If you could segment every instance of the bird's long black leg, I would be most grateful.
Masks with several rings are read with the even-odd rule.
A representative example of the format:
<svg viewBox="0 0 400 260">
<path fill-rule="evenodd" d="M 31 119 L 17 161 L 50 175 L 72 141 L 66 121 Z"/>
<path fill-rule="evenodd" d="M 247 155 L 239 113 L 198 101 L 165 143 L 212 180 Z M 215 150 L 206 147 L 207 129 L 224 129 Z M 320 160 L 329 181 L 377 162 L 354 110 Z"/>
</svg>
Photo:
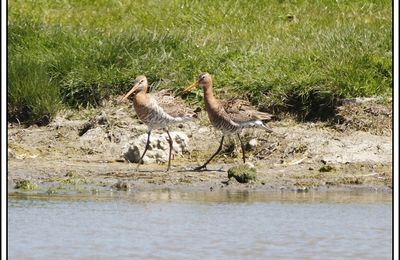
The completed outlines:
<svg viewBox="0 0 400 260">
<path fill-rule="evenodd" d="M 194 170 L 197 171 L 201 170 L 205 168 L 206 168 L 207 164 L 221 151 L 223 144 L 224 138 L 224 134 L 221 139 L 220 144 L 218 149 L 205 163 L 201 166 L 195 168 Z"/>
<path fill-rule="evenodd" d="M 168 138 L 169 146 L 169 157 L 167 171 L 169 171 L 171 162 L 171 154 L 173 146 L 173 142 L 172 137 L 171 137 L 169 132 L 168 129 L 165 129 L 166 133 L 167 132 L 169 139 Z"/>
<path fill-rule="evenodd" d="M 148 136 L 147 141 L 144 152 L 143 153 L 140 159 L 139 160 L 137 167 L 137 170 L 142 162 L 142 160 L 147 151 L 149 147 L 150 139 L 151 131 L 148 131 Z"/>
<path fill-rule="evenodd" d="M 245 148 L 240 135 L 239 132 L 237 135 L 241 145 L 242 153 L 242 157 L 244 164 L 245 162 L 245 158 L 246 160 L 245 153 Z"/>
</svg>

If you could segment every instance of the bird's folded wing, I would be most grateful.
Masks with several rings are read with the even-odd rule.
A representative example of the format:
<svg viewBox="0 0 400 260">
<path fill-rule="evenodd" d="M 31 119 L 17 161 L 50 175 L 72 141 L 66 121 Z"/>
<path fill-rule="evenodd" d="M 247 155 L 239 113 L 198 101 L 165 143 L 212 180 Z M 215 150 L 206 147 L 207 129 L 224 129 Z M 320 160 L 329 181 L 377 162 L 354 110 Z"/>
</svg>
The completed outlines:
<svg viewBox="0 0 400 260">
<path fill-rule="evenodd" d="M 185 106 L 182 100 L 177 98 L 173 97 L 172 93 L 168 90 L 165 89 L 160 91 L 153 94 L 152 95 L 152 96 L 156 101 L 158 104 L 164 111 L 165 112 L 171 116 L 175 117 L 179 117 L 194 116 L 195 114 L 194 109 L 191 109 Z"/>
<path fill-rule="evenodd" d="M 240 123 L 256 120 L 271 120 L 274 116 L 271 114 L 263 112 L 258 111 L 251 105 L 249 101 L 247 101 L 239 99 L 230 99 L 226 100 L 222 100 L 221 103 L 224 109 L 229 116 L 231 120 L 235 122 Z"/>
</svg>

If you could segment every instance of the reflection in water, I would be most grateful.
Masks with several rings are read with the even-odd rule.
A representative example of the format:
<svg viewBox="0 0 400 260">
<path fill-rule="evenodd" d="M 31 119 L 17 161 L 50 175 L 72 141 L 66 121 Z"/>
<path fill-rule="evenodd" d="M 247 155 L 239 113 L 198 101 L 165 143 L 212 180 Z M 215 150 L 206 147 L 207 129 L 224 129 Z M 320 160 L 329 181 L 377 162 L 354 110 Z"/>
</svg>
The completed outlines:
<svg viewBox="0 0 400 260">
<path fill-rule="evenodd" d="M 360 203 L 392 203 L 392 195 L 388 193 L 358 192 L 263 192 L 258 192 L 245 190 L 241 191 L 233 191 L 195 192 L 188 192 L 176 191 L 168 189 L 157 191 L 123 192 L 116 192 L 108 194 L 101 194 L 88 196 L 87 194 L 77 195 L 49 195 L 37 194 L 33 195 L 27 194 L 20 194 L 16 193 L 8 196 L 12 199 L 23 200 L 23 199 L 32 200 L 57 201 L 61 200 L 66 201 L 80 201 L 84 200 L 107 201 L 113 201 L 117 198 L 136 203 L 145 202 L 174 202 L 191 201 L 200 203 L 217 202 L 237 203 L 246 202 L 270 202 L 293 203 L 317 203 L 321 202 L 340 203 L 349 203 L 353 202 Z"/>
<path fill-rule="evenodd" d="M 19 259 L 32 258 L 38 259 L 71 258 L 90 259 L 127 258 L 160 258 L 171 259 L 202 258 L 280 258 L 284 259 L 303 258 L 334 259 L 338 258 L 357 259 L 391 259 L 391 194 L 371 193 L 286 193 L 244 192 L 180 192 L 165 190 L 160 192 L 146 192 L 118 193 L 111 196 L 36 196 L 13 195 L 9 196 L 9 259 Z"/>
</svg>

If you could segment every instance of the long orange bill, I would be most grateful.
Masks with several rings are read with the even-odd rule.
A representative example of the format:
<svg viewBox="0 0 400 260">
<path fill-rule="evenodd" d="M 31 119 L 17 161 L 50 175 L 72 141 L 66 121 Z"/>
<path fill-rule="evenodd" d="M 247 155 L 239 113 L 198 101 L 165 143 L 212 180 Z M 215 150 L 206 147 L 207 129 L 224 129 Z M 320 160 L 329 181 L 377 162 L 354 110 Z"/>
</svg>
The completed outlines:
<svg viewBox="0 0 400 260">
<path fill-rule="evenodd" d="M 192 90 L 198 86 L 198 84 L 199 86 L 198 81 L 196 81 L 189 86 L 184 89 L 183 92 L 188 92 Z"/>
<path fill-rule="evenodd" d="M 121 102 L 127 99 L 137 88 L 137 84 L 135 84 L 132 88 L 120 101 Z"/>
</svg>

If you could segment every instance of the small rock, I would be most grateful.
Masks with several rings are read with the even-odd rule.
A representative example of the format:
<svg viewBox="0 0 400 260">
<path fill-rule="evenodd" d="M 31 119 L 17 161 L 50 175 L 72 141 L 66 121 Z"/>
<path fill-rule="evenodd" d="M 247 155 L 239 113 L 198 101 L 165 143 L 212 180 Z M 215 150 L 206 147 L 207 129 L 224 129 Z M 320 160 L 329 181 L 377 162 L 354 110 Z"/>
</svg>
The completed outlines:
<svg viewBox="0 0 400 260">
<path fill-rule="evenodd" d="M 153 132 L 150 137 L 150 141 L 148 149 L 143 159 L 143 162 L 148 163 L 160 162 L 164 162 L 168 161 L 169 151 L 169 146 L 168 137 L 167 133 L 158 134 Z M 142 134 L 135 139 L 122 145 L 121 157 L 128 161 L 135 163 L 139 163 L 140 158 L 145 149 L 147 141 L 148 135 L 146 134 Z M 170 132 L 171 137 L 173 140 L 173 145 L 172 149 L 174 154 L 180 155 L 188 151 L 188 143 L 189 139 L 185 133 L 177 131 L 178 132 Z"/>
<path fill-rule="evenodd" d="M 237 178 L 229 178 L 229 179 L 226 183 L 226 185 L 236 185 L 241 184 L 235 179 Z"/>
<path fill-rule="evenodd" d="M 322 166 L 319 170 L 319 172 L 327 172 L 336 171 L 336 168 L 332 166 L 328 165 L 326 165 Z"/>
<path fill-rule="evenodd" d="M 103 152 L 110 149 L 110 148 L 107 144 L 111 143 L 110 142 L 107 137 L 107 135 L 101 127 L 96 127 L 86 131 L 85 134 L 80 137 L 81 149 L 85 150 L 92 151 L 92 153 L 97 152 Z"/>
<path fill-rule="evenodd" d="M 257 139 L 254 138 L 252 139 L 248 142 L 248 148 L 251 149 L 255 148 L 258 144 L 258 143 Z"/>
<path fill-rule="evenodd" d="M 207 135 L 210 131 L 211 130 L 207 127 L 202 127 L 197 130 L 198 134 L 206 134 L 207 132 Z"/>
<path fill-rule="evenodd" d="M 123 148 L 124 150 L 122 157 L 129 162 L 134 163 L 138 163 L 141 155 L 138 147 L 137 146 L 133 146 L 129 145 L 128 146 Z"/>
<path fill-rule="evenodd" d="M 91 119 L 89 120 L 79 127 L 78 131 L 78 135 L 81 136 L 82 136 L 89 130 L 95 126 L 95 120 Z"/>
<path fill-rule="evenodd" d="M 103 112 L 98 116 L 96 117 L 97 123 L 100 125 L 105 125 L 107 122 L 108 121 L 106 116 L 104 112 Z"/>
<path fill-rule="evenodd" d="M 253 169 L 255 169 L 255 165 L 254 164 L 250 162 L 246 162 L 245 165 L 250 168 Z"/>
<path fill-rule="evenodd" d="M 228 172 L 228 178 L 232 178 L 236 179 L 239 183 L 248 183 L 256 180 L 256 169 L 247 165 L 239 165 L 241 166 L 236 166 L 229 169 Z"/>
<path fill-rule="evenodd" d="M 126 182 L 118 181 L 117 183 L 111 186 L 114 189 L 122 191 L 129 191 L 131 187 L 130 188 L 130 184 Z"/>
</svg>

